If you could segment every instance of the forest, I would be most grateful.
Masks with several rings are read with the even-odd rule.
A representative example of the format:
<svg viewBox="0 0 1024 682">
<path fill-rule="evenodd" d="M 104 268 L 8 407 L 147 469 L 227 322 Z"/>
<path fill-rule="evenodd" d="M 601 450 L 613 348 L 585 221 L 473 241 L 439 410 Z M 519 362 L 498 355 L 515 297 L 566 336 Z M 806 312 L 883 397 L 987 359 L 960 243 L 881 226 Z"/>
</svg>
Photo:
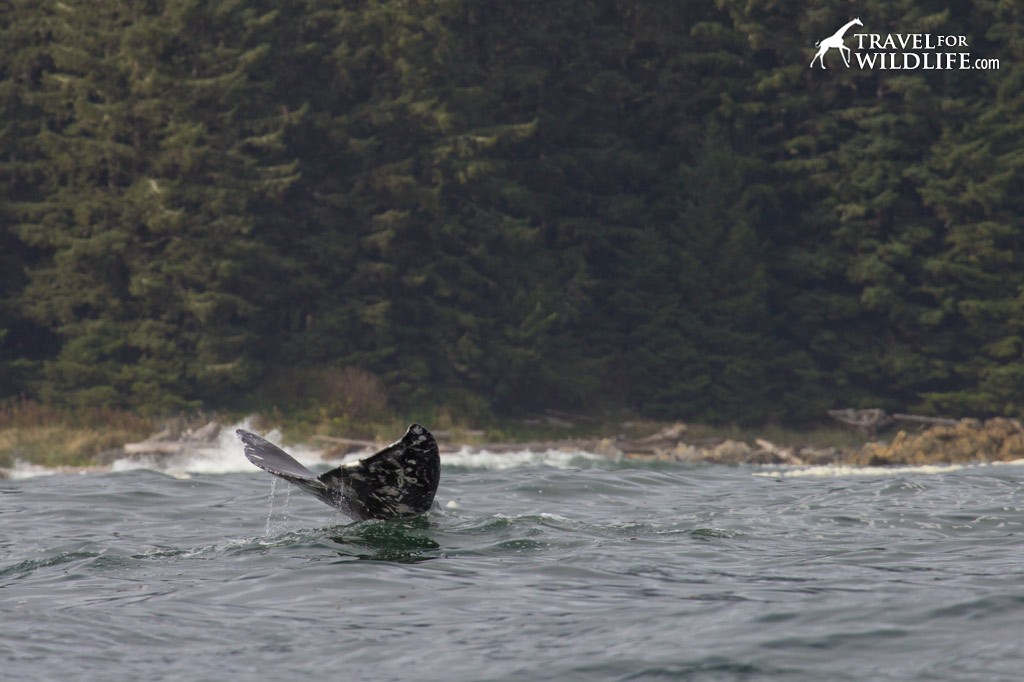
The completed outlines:
<svg viewBox="0 0 1024 682">
<path fill-rule="evenodd" d="M 931 415 L 1024 417 L 1024 3 L 1004 1 L 862 0 L 516 0 L 6 0 L 0 29 L 0 398 L 74 408 L 101 406 L 158 415 L 200 409 L 355 410 L 378 404 L 409 411 L 437 404 L 465 415 L 611 411 L 712 423 L 806 423 L 837 407 L 878 407 Z M 846 35 L 856 54 L 855 32 L 962 36 L 972 58 L 996 59 L 998 68 L 893 69 L 846 67 L 837 49 L 810 67 L 817 43 L 857 16 L 864 24 Z"/>
</svg>

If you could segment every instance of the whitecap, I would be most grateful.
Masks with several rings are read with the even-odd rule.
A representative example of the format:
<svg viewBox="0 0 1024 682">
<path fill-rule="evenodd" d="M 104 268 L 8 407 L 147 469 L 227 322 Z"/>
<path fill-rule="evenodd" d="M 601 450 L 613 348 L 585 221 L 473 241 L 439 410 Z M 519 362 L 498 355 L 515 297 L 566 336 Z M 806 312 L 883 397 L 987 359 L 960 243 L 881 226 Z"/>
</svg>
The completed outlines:
<svg viewBox="0 0 1024 682">
<path fill-rule="evenodd" d="M 822 478 L 852 476 L 895 476 L 907 474 L 919 474 L 932 475 L 950 473 L 970 468 L 978 468 L 990 466 L 1024 465 L 1024 458 L 1005 462 L 957 464 L 894 465 L 890 466 L 858 466 L 835 464 L 760 471 L 753 472 L 753 476 L 777 478 Z"/>
<path fill-rule="evenodd" d="M 502 470 L 528 466 L 547 466 L 564 469 L 576 468 L 582 460 L 589 462 L 608 462 L 608 457 L 577 449 L 562 450 L 558 449 L 532 450 L 527 449 L 497 452 L 465 446 L 454 452 L 444 452 L 441 456 L 442 465 L 491 470 Z"/>
</svg>

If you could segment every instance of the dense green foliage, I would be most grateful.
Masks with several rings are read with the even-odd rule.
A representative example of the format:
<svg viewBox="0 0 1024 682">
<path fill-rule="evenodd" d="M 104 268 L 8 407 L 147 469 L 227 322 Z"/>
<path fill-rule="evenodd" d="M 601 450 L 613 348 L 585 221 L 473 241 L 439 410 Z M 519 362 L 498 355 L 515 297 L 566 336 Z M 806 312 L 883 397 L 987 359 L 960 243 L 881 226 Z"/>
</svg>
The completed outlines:
<svg viewBox="0 0 1024 682">
<path fill-rule="evenodd" d="M 802 421 L 842 405 L 879 406 L 936 413 L 1024 415 L 1024 5 L 983 0 L 960 3 L 864 0 L 857 10 L 872 32 L 966 35 L 973 56 L 999 57 L 1001 68 L 985 71 L 844 69 L 833 52 L 828 70 L 808 67 L 815 42 L 848 20 L 848 2 L 779 3 L 768 0 L 522 0 L 515 2 L 343 0 L 181 0 L 11 0 L 0 20 L 0 396 L 26 395 L 55 404 L 124 407 L 159 413 L 199 406 L 301 408 L 330 392 L 342 375 L 386 391 L 405 410 L 436 403 L 477 414 L 546 408 L 628 409 L 652 416 L 731 422 Z"/>
</svg>

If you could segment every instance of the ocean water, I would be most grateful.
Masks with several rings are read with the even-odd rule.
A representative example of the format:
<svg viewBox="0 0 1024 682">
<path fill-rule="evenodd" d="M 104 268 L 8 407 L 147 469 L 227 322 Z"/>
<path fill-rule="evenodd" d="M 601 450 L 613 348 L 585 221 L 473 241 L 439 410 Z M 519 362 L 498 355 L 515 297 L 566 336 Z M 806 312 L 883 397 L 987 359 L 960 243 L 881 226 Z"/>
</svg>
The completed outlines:
<svg viewBox="0 0 1024 682">
<path fill-rule="evenodd" d="M 445 457 L 436 510 L 416 521 L 353 523 L 313 498 L 250 466 L 230 438 L 216 447 L 172 463 L 119 463 L 112 472 L 52 476 L 31 468 L 0 484 L 0 679 L 7 680 L 581 680 L 952 680 L 1019 681 L 1024 668 L 1024 465 L 879 469 L 737 467 L 614 463 L 586 453 L 459 453 Z"/>
</svg>

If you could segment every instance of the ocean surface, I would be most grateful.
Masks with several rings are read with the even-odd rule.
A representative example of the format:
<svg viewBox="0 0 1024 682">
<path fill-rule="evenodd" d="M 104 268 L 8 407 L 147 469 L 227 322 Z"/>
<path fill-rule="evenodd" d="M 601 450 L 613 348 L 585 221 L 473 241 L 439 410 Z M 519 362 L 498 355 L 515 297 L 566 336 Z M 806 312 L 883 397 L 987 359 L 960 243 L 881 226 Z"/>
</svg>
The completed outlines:
<svg viewBox="0 0 1024 682">
<path fill-rule="evenodd" d="M 616 463 L 585 453 L 459 453 L 445 457 L 436 510 L 416 521 L 353 523 L 317 500 L 249 465 L 232 439 L 177 462 L 121 462 L 108 472 L 71 475 L 24 468 L 0 486 L 0 680 L 403 680 L 474 681 L 593 680 L 1020 681 L 1024 672 L 1024 465 L 874 469 L 741 467 Z"/>
</svg>

